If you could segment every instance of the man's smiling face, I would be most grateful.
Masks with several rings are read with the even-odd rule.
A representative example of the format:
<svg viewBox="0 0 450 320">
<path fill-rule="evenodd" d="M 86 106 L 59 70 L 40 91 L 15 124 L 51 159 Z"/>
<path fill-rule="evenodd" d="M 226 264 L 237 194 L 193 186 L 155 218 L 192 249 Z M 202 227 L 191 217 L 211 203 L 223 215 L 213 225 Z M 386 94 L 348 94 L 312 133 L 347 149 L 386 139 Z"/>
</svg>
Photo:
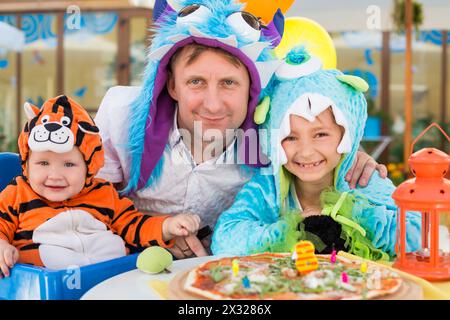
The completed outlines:
<svg viewBox="0 0 450 320">
<path fill-rule="evenodd" d="M 225 138 L 226 129 L 238 129 L 245 120 L 249 98 L 250 79 L 246 67 L 241 63 L 235 64 L 223 53 L 213 50 L 204 50 L 191 61 L 190 57 L 194 49 L 191 47 L 183 48 L 173 65 L 171 74 L 168 83 L 168 90 L 172 98 L 178 102 L 178 124 L 180 128 L 187 129 L 194 137 L 194 121 L 200 121 L 203 133 L 209 129 L 219 130 Z"/>
</svg>

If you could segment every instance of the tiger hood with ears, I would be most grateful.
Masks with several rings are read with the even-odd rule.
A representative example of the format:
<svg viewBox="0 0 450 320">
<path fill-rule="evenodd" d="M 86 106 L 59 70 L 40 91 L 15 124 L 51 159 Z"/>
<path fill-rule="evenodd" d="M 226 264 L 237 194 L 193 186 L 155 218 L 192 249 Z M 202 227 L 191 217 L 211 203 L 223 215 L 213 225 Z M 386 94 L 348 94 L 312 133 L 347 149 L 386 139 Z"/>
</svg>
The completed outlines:
<svg viewBox="0 0 450 320">
<path fill-rule="evenodd" d="M 63 95 L 47 100 L 43 105 L 41 109 L 27 102 L 24 106 L 25 112 L 29 119 L 19 137 L 19 150 L 22 162 L 23 173 L 26 177 L 26 164 L 30 150 L 35 151 L 50 151 L 58 153 L 63 153 L 71 151 L 74 146 L 77 146 L 82 154 L 87 167 L 87 173 L 85 186 L 89 186 L 93 178 L 103 166 L 104 162 L 104 153 L 101 138 L 99 134 L 99 130 L 86 110 L 73 100 L 65 95 Z"/>
</svg>

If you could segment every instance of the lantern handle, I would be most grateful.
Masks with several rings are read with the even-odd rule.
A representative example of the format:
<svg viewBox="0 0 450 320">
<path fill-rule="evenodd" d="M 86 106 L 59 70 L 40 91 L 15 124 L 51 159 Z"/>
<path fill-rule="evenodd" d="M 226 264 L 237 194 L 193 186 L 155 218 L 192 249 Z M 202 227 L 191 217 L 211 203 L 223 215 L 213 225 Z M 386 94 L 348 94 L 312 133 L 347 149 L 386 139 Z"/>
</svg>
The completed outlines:
<svg viewBox="0 0 450 320">
<path fill-rule="evenodd" d="M 411 147 L 410 154 L 413 154 L 414 146 L 419 139 L 420 138 L 430 129 L 433 127 L 437 127 L 443 134 L 446 137 L 448 142 L 450 142 L 450 138 L 446 133 L 438 124 L 433 122 L 433 123 L 426 128 L 413 142 Z"/>
</svg>

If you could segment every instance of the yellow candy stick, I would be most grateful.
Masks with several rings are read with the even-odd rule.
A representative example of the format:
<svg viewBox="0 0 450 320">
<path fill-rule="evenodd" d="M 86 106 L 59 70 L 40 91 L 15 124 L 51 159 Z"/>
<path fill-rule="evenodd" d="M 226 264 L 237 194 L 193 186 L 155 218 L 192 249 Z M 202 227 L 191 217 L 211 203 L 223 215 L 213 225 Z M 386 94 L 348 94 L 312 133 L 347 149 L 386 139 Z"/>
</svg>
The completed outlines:
<svg viewBox="0 0 450 320">
<path fill-rule="evenodd" d="M 233 276 L 237 277 L 239 270 L 239 265 L 237 260 L 235 259 L 233 260 L 232 261 L 232 268 Z"/>
<path fill-rule="evenodd" d="M 361 272 L 366 273 L 367 271 L 367 264 L 368 263 L 364 262 L 362 263 L 360 268 Z"/>
</svg>

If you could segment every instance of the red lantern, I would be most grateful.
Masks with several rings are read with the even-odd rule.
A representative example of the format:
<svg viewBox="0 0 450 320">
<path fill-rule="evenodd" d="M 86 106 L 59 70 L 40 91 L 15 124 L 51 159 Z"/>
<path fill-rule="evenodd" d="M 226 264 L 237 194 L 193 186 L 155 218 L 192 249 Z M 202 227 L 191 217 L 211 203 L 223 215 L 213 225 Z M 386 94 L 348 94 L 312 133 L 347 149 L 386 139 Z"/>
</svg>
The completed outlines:
<svg viewBox="0 0 450 320">
<path fill-rule="evenodd" d="M 406 181 L 399 185 L 392 196 L 398 208 L 397 238 L 396 247 L 397 259 L 393 267 L 432 281 L 450 279 L 450 238 L 449 234 L 450 220 L 450 180 L 444 178 L 449 169 L 450 159 L 449 155 L 435 148 L 424 148 L 411 155 L 408 161 L 415 178 Z M 414 252 L 406 252 L 406 215 L 408 211 L 420 212 L 422 217 L 422 233 L 420 249 Z M 440 130 L 450 143 L 450 138 L 439 125 L 433 123 L 415 139 L 411 147 L 411 154 L 417 141 L 427 131 L 434 126 Z"/>
</svg>

